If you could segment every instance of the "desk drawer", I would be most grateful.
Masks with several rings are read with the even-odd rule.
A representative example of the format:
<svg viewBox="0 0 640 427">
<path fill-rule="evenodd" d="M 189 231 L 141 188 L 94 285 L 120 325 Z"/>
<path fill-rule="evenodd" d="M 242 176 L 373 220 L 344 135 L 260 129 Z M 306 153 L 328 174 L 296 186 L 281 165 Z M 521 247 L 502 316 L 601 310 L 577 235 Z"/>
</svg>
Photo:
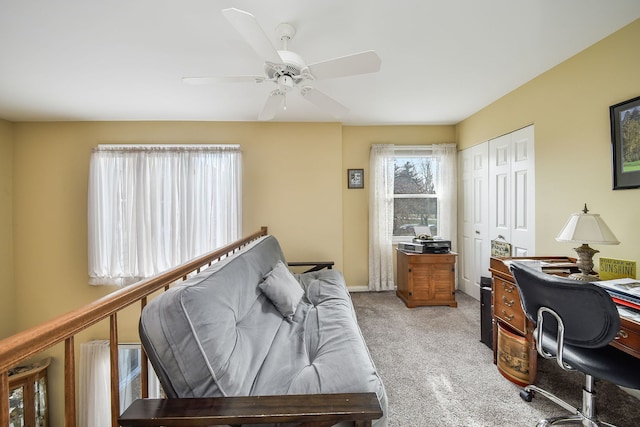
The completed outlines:
<svg viewBox="0 0 640 427">
<path fill-rule="evenodd" d="M 636 331 L 627 328 L 622 325 L 615 339 L 611 343 L 611 345 L 637 357 L 640 358 L 640 334 Z"/>
<path fill-rule="evenodd" d="M 502 324 L 498 323 L 497 328 L 497 360 L 496 362 L 499 372 L 509 380 L 521 386 L 530 385 L 530 368 L 528 342 L 526 338 L 509 332 Z"/>
<path fill-rule="evenodd" d="M 517 288 L 514 284 L 508 282 L 494 276 L 494 316 L 504 322 L 508 324 L 517 331 L 522 334 L 526 334 L 526 318 L 522 309 L 521 302 Z"/>
</svg>

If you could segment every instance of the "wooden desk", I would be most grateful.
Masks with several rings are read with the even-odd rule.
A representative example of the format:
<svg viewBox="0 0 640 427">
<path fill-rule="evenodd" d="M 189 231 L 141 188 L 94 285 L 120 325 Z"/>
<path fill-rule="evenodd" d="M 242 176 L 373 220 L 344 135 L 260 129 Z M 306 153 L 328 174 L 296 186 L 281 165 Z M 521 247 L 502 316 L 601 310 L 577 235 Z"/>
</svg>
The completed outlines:
<svg viewBox="0 0 640 427">
<path fill-rule="evenodd" d="M 505 261 L 514 260 L 519 258 L 501 257 L 490 257 L 490 271 L 492 275 L 492 303 L 494 363 L 498 365 L 499 371 L 508 379 L 518 384 L 534 383 L 537 369 L 537 353 L 533 336 L 533 323 L 526 318 L 522 309 L 519 295 L 515 281 Z M 621 317 L 620 330 L 615 339 L 609 344 L 640 359 L 640 323 Z M 559 263 L 575 262 L 575 259 L 566 257 L 527 257 L 519 259 L 533 259 Z M 522 342 L 528 350 L 526 354 L 513 355 L 517 352 L 517 342 Z M 499 333 L 503 342 L 508 341 L 505 348 L 498 348 L 498 337 Z M 555 275 L 561 269 L 550 267 L 546 271 L 553 270 Z M 511 362 L 511 366 L 507 366 L 510 358 L 519 360 Z"/>
</svg>

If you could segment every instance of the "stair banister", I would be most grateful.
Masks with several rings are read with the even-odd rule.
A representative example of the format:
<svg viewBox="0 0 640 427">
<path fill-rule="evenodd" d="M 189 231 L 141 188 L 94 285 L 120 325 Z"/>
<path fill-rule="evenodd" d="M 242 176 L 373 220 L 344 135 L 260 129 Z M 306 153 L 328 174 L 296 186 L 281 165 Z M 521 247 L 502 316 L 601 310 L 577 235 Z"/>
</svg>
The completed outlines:
<svg viewBox="0 0 640 427">
<path fill-rule="evenodd" d="M 75 335 L 108 317 L 110 326 L 111 400 L 112 426 L 116 427 L 119 414 L 119 396 L 117 346 L 118 341 L 117 330 L 117 313 L 131 305 L 140 302 L 140 310 L 146 305 L 147 297 L 160 290 L 168 290 L 172 284 L 180 280 L 186 280 L 190 273 L 198 272 L 202 267 L 209 266 L 231 254 L 255 240 L 267 234 L 267 227 L 262 227 L 260 230 L 234 242 L 172 269 L 118 290 L 84 306 L 6 338 L 0 341 L 0 426 L 9 426 L 9 370 L 34 357 L 57 344 L 64 343 L 65 427 L 76 427 L 76 410 Z M 148 369 L 147 360 L 144 356 L 142 365 L 143 373 L 143 397 L 148 397 L 148 388 L 146 373 Z"/>
</svg>

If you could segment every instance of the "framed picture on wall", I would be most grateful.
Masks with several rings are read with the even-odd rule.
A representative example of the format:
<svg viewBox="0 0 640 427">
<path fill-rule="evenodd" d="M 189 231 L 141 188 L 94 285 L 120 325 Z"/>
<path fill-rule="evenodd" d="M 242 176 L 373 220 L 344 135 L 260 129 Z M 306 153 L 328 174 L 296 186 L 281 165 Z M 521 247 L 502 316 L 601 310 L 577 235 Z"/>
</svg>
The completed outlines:
<svg viewBox="0 0 640 427">
<path fill-rule="evenodd" d="M 364 189 L 364 169 L 348 169 L 348 189 Z"/>
<path fill-rule="evenodd" d="M 640 188 L 640 96 L 609 107 L 610 113 L 612 144 L 613 172 L 613 190 L 623 189 Z"/>
</svg>

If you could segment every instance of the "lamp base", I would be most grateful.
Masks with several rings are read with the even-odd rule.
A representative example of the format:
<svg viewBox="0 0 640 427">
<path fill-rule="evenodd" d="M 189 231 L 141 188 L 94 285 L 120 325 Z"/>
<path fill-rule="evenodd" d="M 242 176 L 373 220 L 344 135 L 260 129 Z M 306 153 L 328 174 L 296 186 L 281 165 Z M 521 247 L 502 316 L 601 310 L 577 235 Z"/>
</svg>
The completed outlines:
<svg viewBox="0 0 640 427">
<path fill-rule="evenodd" d="M 581 273 L 574 273 L 570 275 L 569 274 L 568 278 L 579 281 L 591 282 L 600 280 L 599 277 L 594 275 Z"/>
<path fill-rule="evenodd" d="M 576 264 L 581 273 L 574 273 L 569 276 L 571 279 L 589 282 L 599 280 L 598 277 L 590 274 L 593 270 L 594 265 L 593 262 L 593 255 L 600 252 L 588 246 L 588 244 L 583 244 L 579 247 L 574 249 L 577 254 L 577 259 Z"/>
</svg>

